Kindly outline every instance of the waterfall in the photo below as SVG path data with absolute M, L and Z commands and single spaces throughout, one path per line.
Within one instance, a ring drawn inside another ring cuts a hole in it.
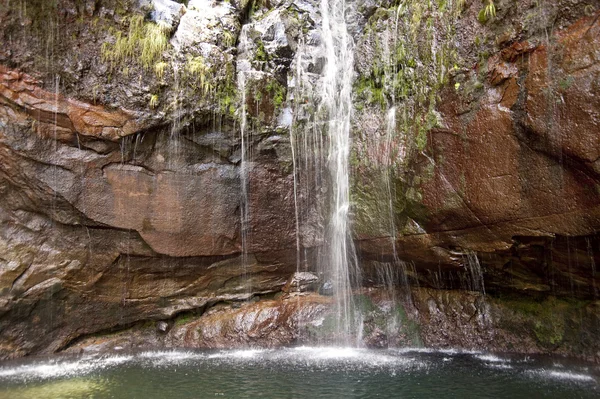
M 327 164 L 330 180 L 330 191 L 328 192 L 330 207 L 326 237 L 326 275 L 331 283 L 336 305 L 336 325 L 339 344 L 349 345 L 353 330 L 356 325 L 356 314 L 351 292 L 352 286 L 357 284 L 360 277 L 349 227 L 349 210 L 350 206 L 349 185 L 350 128 L 352 109 L 352 89 L 354 62 L 353 51 L 354 44 L 346 26 L 345 17 L 346 6 L 344 0 L 323 0 L 321 4 L 322 24 L 322 45 L 326 61 L 320 96 L 320 107 L 327 117 L 323 124 L 328 136 L 328 153 Z

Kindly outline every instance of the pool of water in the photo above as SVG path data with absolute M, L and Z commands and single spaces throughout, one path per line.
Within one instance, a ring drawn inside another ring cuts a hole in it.
M 555 358 L 537 358 L 454 351 L 432 351 L 415 349 L 393 350 L 374 350 L 342 348 L 300 347 L 288 349 L 266 350 L 191 351 L 153 351 L 20 360 L 0 363 L 0 399 L 39 398 L 139 398 L 144 399 L 189 398 L 398 398 L 600 398 L 600 368 L 596 365 Z

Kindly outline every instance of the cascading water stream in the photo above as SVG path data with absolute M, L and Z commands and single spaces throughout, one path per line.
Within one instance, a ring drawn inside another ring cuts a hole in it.
M 326 61 L 320 96 L 320 107 L 327 117 L 322 126 L 327 129 L 328 143 L 328 168 L 330 176 L 330 209 L 326 239 L 327 254 L 326 259 L 326 275 L 331 282 L 336 304 L 336 324 L 338 339 L 338 344 L 351 345 L 351 338 L 354 329 L 358 327 L 357 318 L 351 292 L 352 286 L 356 286 L 360 276 L 349 228 L 349 210 L 350 206 L 349 183 L 350 126 L 352 110 L 352 88 L 354 61 L 353 50 L 353 41 L 348 31 L 345 19 L 346 6 L 344 0 L 323 0 L 321 4 L 322 24 L 322 44 Z

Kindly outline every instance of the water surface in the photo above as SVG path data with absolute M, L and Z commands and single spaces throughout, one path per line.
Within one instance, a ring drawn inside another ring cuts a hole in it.
M 99 398 L 139 398 L 144 399 L 225 397 L 230 398 L 509 398 L 599 398 L 599 366 L 561 359 L 535 358 L 523 356 L 500 356 L 473 352 L 412 350 L 374 350 L 343 348 L 300 347 L 280 350 L 178 351 L 155 351 L 52 358 L 6 362 L 0 365 L 0 399 L 41 398 Z

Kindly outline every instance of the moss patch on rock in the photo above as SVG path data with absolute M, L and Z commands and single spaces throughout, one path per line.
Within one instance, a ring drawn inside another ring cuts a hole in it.
M 592 301 L 587 301 L 570 298 L 558 298 L 553 296 L 541 297 L 505 296 L 491 299 L 493 303 L 503 309 L 504 313 L 500 318 L 500 327 L 513 331 L 527 334 L 534 339 L 537 344 L 544 348 L 552 350 L 562 346 L 570 348 L 576 352 L 582 343 L 580 338 L 581 334 L 585 334 L 587 328 L 585 320 L 590 320 L 587 314 L 593 304 Z

